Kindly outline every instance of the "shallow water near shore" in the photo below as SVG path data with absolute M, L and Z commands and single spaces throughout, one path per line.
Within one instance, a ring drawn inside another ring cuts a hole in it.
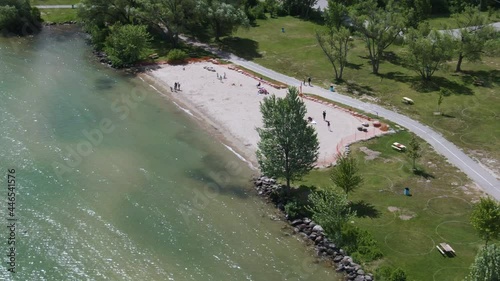
M 286 224 L 269 219 L 276 211 L 256 197 L 249 181 L 253 171 L 225 147 L 194 123 L 186 113 L 139 79 L 115 71 L 96 63 L 83 35 L 73 27 L 47 28 L 36 37 L 0 39 L 0 170 L 6 180 L 7 169 L 16 169 L 16 274 L 8 272 L 7 256 L 3 254 L 0 269 L 0 279 L 5 280 L 278 280 L 340 280 L 339 276 L 323 264 L 317 264 L 310 250 L 283 228 Z M 6 181 L 2 180 L 3 190 L 0 206 L 3 222 L 7 226 Z M 2 254 L 7 253 L 8 229 L 2 226 L 0 233 Z

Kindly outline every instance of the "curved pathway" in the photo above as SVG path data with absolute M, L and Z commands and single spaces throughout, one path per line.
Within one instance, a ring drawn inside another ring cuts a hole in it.
M 78 4 L 74 4 L 76 5 L 35 5 L 34 7 L 41 9 L 68 9 L 77 8 Z
M 500 201 L 500 182 L 497 177 L 472 159 L 454 144 L 445 139 L 442 135 L 426 125 L 424 125 L 403 115 L 374 104 L 363 102 L 347 96 L 336 93 L 333 93 L 328 90 L 313 86 L 313 87 L 306 86 L 304 91 L 308 93 L 314 94 L 331 100 L 366 112 L 375 114 L 405 127 L 426 141 L 439 153 L 445 156 L 451 164 L 455 165 L 466 174 L 476 183 L 484 189 L 488 193 Z M 238 57 L 233 54 L 227 53 L 197 42 L 192 41 L 182 36 L 182 39 L 190 43 L 201 47 L 219 56 L 236 64 L 280 82 L 293 86 L 300 86 L 301 81 L 274 71 L 250 61 Z

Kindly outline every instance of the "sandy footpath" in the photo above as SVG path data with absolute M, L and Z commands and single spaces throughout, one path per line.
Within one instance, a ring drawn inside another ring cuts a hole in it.
M 255 154 L 259 137 L 255 128 L 262 126 L 259 104 L 267 95 L 258 94 L 257 80 L 231 69 L 224 65 L 218 65 L 206 62 L 177 66 L 164 65 L 158 69 L 147 71 L 144 77 L 154 86 L 163 88 L 162 92 L 165 92 L 182 106 L 186 108 L 199 120 L 210 126 L 222 142 L 257 167 Z M 318 166 L 326 166 L 333 162 L 338 149 L 342 150 L 345 145 L 356 140 L 366 139 L 384 133 L 371 125 L 371 121 L 367 133 L 358 131 L 357 127 L 363 122 L 367 121 L 354 116 L 343 110 L 335 108 L 330 105 L 304 99 L 308 111 L 305 117 L 312 117 L 317 124 L 312 124 L 316 129 L 320 144 Z M 279 90 L 263 83 L 265 89 L 279 97 L 285 97 L 286 89 Z M 326 120 L 330 121 L 330 131 L 322 116 L 324 109 L 327 113 Z M 180 83 L 180 91 L 171 91 L 175 82 Z M 224 76 L 225 73 L 226 79 L 218 80 L 217 75 Z M 209 71 L 203 67 L 212 67 L 216 72 Z M 308 86 L 304 86 L 302 92 L 307 93 Z

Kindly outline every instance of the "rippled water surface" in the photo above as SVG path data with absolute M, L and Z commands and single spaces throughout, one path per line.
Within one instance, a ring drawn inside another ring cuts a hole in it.
M 293 236 L 287 236 L 282 223 L 273 221 L 268 217 L 274 211 L 256 198 L 249 183 L 251 172 L 245 164 L 202 130 L 182 111 L 138 78 L 129 77 L 95 63 L 83 35 L 73 28 L 45 29 L 40 35 L 28 38 L 0 39 L 0 170 L 4 179 L 8 168 L 15 168 L 17 180 L 16 215 L 18 219 L 16 232 L 17 274 L 8 273 L 5 261 L 0 266 L 0 280 L 275 280 L 339 280 L 333 272 L 324 265 L 315 263 L 309 250 Z M 0 227 L 2 254 L 7 252 L 7 227 Z M 6 191 L 0 204 L 2 220 L 6 225 Z M 2 190 L 6 190 L 6 181 L 2 180 Z

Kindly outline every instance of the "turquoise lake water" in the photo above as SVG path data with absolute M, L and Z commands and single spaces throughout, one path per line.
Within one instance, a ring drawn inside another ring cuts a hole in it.
M 302 280 L 341 280 L 329 267 L 315 262 L 311 250 L 284 229 L 285 224 L 271 219 L 275 211 L 256 197 L 249 180 L 254 171 L 193 122 L 187 114 L 139 79 L 125 75 L 96 63 L 82 33 L 71 27 L 45 29 L 36 37 L 0 39 L 0 169 L 2 176 L 1 216 L 5 226 L 0 228 L 2 263 L 0 267 L 0 280 Z M 9 273 L 7 261 L 7 169 L 16 169 L 16 273 Z

